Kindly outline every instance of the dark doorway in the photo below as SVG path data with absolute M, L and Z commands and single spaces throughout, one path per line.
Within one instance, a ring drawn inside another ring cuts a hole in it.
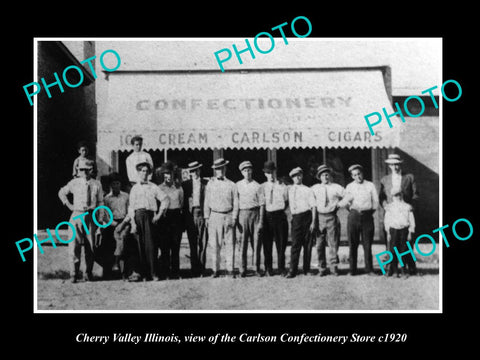
M 267 150 L 259 149 L 225 149 L 223 152 L 223 157 L 230 162 L 228 168 L 226 176 L 232 181 L 236 182 L 242 179 L 243 177 L 238 167 L 240 163 L 247 160 L 251 162 L 253 166 L 253 179 L 259 183 L 263 183 L 265 180 L 265 178 L 262 171 L 264 163 L 267 159 Z
M 316 148 L 314 149 L 277 149 L 277 173 L 279 178 L 287 178 L 289 181 L 289 172 L 296 167 L 301 167 L 304 172 L 303 183 L 308 186 L 311 186 L 319 181 L 315 178 L 316 170 L 319 165 L 323 164 L 323 148 Z

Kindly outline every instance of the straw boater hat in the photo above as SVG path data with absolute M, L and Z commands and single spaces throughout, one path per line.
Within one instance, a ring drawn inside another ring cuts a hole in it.
M 362 168 L 364 167 L 358 164 L 353 164 L 355 165 L 351 165 L 348 169 L 349 172 L 351 172 L 356 169 L 359 169 L 363 171 L 364 169 Z
M 222 159 L 224 158 L 220 158 L 216 160 L 215 160 L 212 166 L 211 165 L 212 169 L 216 169 L 221 168 L 227 165 L 230 162 L 227 160 Z
M 266 173 L 271 173 L 276 170 L 276 167 L 274 162 L 272 161 L 266 161 L 264 164 L 263 172 L 264 171 Z
M 317 173 L 316 175 L 317 179 L 320 179 L 320 175 L 325 172 L 332 172 L 332 169 L 326 165 L 320 165 L 317 169 Z
M 401 155 L 395 154 L 389 154 L 387 160 L 386 158 L 385 163 L 390 164 L 399 164 L 403 163 L 403 161 L 400 156 Z
M 242 171 L 246 168 L 251 168 L 253 167 L 251 162 L 249 161 L 243 161 L 239 166 L 239 170 Z
M 303 170 L 299 167 L 295 167 L 297 168 L 292 169 L 289 174 L 290 177 L 294 177 L 296 175 L 300 173 L 303 173 Z
M 147 166 L 149 172 L 152 172 L 152 167 L 150 163 L 148 162 L 141 162 L 136 165 L 136 170 L 139 171 L 145 166 Z
M 86 169 L 88 170 L 93 169 L 94 163 L 94 161 L 89 159 L 79 159 L 78 166 L 77 164 L 77 169 Z
M 187 170 L 189 171 L 193 171 L 202 167 L 204 165 L 202 164 L 197 161 L 193 161 L 188 164 L 188 166 Z

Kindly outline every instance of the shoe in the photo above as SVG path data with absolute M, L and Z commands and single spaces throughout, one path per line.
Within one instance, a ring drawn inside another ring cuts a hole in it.
M 87 272 L 85 276 L 85 281 L 89 281 L 93 282 L 94 280 L 93 274 L 91 272 Z
M 334 276 L 339 276 L 339 274 L 338 267 L 336 266 L 334 267 L 333 267 L 331 271 Z
M 319 272 L 319 276 L 322 277 L 327 275 L 327 270 L 325 269 L 321 269 Z
M 212 276 L 214 278 L 218 278 L 220 274 L 219 275 L 219 271 L 215 271 Z
M 259 270 L 258 271 L 257 269 L 256 274 L 258 277 L 263 277 L 264 275 L 264 273 Z
M 245 278 L 246 276 L 246 271 L 242 271 L 240 275 L 240 277 Z
M 375 272 L 372 270 L 368 271 L 365 273 L 369 276 L 376 276 Z
M 152 280 L 155 281 L 160 281 L 160 277 L 155 275 L 155 276 L 152 277 Z
M 118 264 L 114 264 L 112 268 L 113 273 L 114 272 L 116 272 L 120 271 L 120 268 Z
M 265 275 L 270 277 L 275 275 L 274 274 L 274 273 L 272 269 L 269 269 L 267 270 Z
M 286 278 L 292 278 L 296 277 L 296 274 L 292 272 L 289 272 L 286 276 Z
M 142 280 L 142 279 L 141 275 L 135 272 L 131 272 L 133 273 L 128 277 L 128 281 L 131 282 L 138 282 Z
M 71 284 L 72 283 L 77 283 L 78 279 L 77 280 L 77 275 L 74 275 L 70 277 Z

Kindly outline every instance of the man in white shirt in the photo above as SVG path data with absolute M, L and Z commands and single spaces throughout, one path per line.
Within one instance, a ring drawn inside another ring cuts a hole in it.
M 239 216 L 238 223 L 241 230 L 240 240 L 241 260 L 241 277 L 245 277 L 247 270 L 247 256 L 249 244 L 252 249 L 252 257 L 255 262 L 257 276 L 263 276 L 260 268 L 262 243 L 259 234 L 263 226 L 264 206 L 264 201 L 260 186 L 256 181 L 252 179 L 252 165 L 250 161 L 244 161 L 238 166 L 244 178 L 236 183 L 239 202 Z
M 229 161 L 222 158 L 215 160 L 212 166 L 214 170 L 214 176 L 206 186 L 204 206 L 204 217 L 206 225 L 208 229 L 208 242 L 209 250 L 212 255 L 212 265 L 214 270 L 213 277 L 219 277 L 222 260 L 222 247 L 225 247 L 226 268 L 230 270 L 233 277 L 235 277 L 234 269 L 235 263 L 235 249 L 236 243 L 235 228 L 237 224 L 238 212 L 238 197 L 237 188 L 234 182 L 225 177 L 226 171 L 226 167 Z
M 101 244 L 106 245 L 105 249 L 107 253 L 103 269 L 103 276 L 107 278 L 110 274 L 110 265 L 113 265 L 111 271 L 120 271 L 121 274 L 124 274 L 124 247 L 126 239 L 131 230 L 130 219 L 127 219 L 129 195 L 125 192 L 121 191 L 121 181 L 118 173 L 111 173 L 109 178 L 111 192 L 104 197 L 104 204 L 112 211 L 113 217 L 112 225 L 102 230 L 103 240 L 108 244 Z M 112 259 L 114 264 L 109 264 Z M 113 253 L 113 259 L 110 257 Z M 115 247 L 112 249 L 112 244 Z
M 384 225 L 388 240 L 389 247 L 388 250 L 394 255 L 394 247 L 396 247 L 398 252 L 403 254 L 407 249 L 407 241 L 412 241 L 412 235 L 415 231 L 415 219 L 413 213 L 413 209 L 411 205 L 403 201 L 403 194 L 401 188 L 393 188 L 391 191 L 392 202 L 386 205 L 385 212 Z M 392 276 L 394 272 L 399 276 L 397 267 L 398 261 L 397 257 L 393 255 L 393 259 L 388 270 L 388 276 Z M 405 271 L 406 265 L 401 268 L 402 275 L 408 277 L 408 273 Z M 409 259 L 413 260 L 410 256 L 406 258 Z
M 165 213 L 169 205 L 169 198 L 157 185 L 152 182 L 148 181 L 148 177 L 152 172 L 152 166 L 147 162 L 137 164 L 137 170 L 139 174 L 139 181 L 132 187 L 129 197 L 129 209 L 128 214 L 129 218 L 134 219 L 132 226 L 132 231 L 138 233 L 137 240 L 138 242 L 139 258 L 135 258 L 134 271 L 129 277 L 129 281 L 139 281 L 143 278 L 147 280 L 159 280 L 158 271 L 158 248 L 155 236 L 155 225 Z M 160 207 L 157 206 L 157 200 L 160 201 Z
M 182 214 L 184 195 L 182 187 L 176 184 L 174 178 L 175 170 L 175 166 L 171 161 L 167 161 L 160 167 L 160 175 L 163 176 L 163 183 L 159 185 L 160 190 L 169 196 L 169 204 L 164 217 L 159 222 L 159 241 L 161 253 L 160 260 L 160 269 L 161 277 L 165 276 L 176 280 L 180 275 L 179 255 L 183 228 L 182 219 Z
M 126 168 L 129 181 L 132 186 L 138 181 L 138 173 L 136 167 L 139 163 L 143 163 L 145 162 L 149 163 L 150 167 L 153 169 L 154 164 L 150 154 L 142 150 L 143 144 L 143 138 L 140 136 L 135 136 L 131 138 L 131 143 L 133 147 L 133 152 L 127 157 L 126 162 Z M 152 176 L 151 173 L 148 177 L 148 180 L 151 180 Z
M 309 273 L 310 267 L 312 241 L 312 234 L 314 230 L 314 223 L 315 201 L 312 189 L 302 184 L 303 176 L 303 170 L 299 167 L 292 169 L 289 174 L 294 183 L 290 188 L 288 193 L 289 199 L 289 204 L 292 215 L 291 226 L 291 230 L 292 244 L 291 249 L 290 270 L 286 278 L 292 278 L 296 276 L 298 269 L 298 265 L 300 253 L 303 246 L 303 271 L 305 275 Z
M 356 164 L 349 167 L 349 171 L 354 181 L 350 183 L 346 186 L 344 199 L 340 201 L 339 206 L 347 206 L 350 210 L 347 221 L 347 228 L 349 243 L 349 252 L 350 274 L 354 276 L 357 272 L 357 253 L 361 235 L 364 252 L 365 264 L 365 272 L 370 275 L 373 275 L 372 247 L 374 232 L 374 227 L 373 214 L 379 205 L 378 194 L 373 183 L 364 179 L 363 166 Z
M 80 159 L 77 166 L 79 177 L 72 179 L 63 187 L 59 190 L 58 194 L 59 198 L 64 205 L 68 207 L 72 212 L 69 222 L 75 227 L 75 237 L 70 227 L 69 228 L 70 239 L 74 237 L 73 241 L 69 242 L 68 249 L 70 260 L 71 282 L 76 283 L 78 279 L 81 257 L 81 250 L 83 244 L 85 255 L 86 272 L 85 280 L 90 281 L 94 280 L 92 272 L 94 263 L 94 238 L 97 228 L 92 216 L 82 216 L 85 212 L 89 212 L 95 209 L 96 207 L 104 204 L 103 192 L 101 182 L 92 178 L 92 173 L 94 166 L 94 161 L 87 159 Z M 73 205 L 69 200 L 67 194 L 73 194 Z
M 284 184 L 280 184 L 277 179 L 276 168 L 274 161 L 266 161 L 263 170 L 267 181 L 261 185 L 262 196 L 265 200 L 264 233 L 263 239 L 264 253 L 264 260 L 266 275 L 270 276 L 273 275 L 272 257 L 273 241 L 275 243 L 277 254 L 277 264 L 280 275 L 285 275 L 285 254 L 288 238 L 288 224 L 285 210 L 288 205 L 288 187 Z
M 338 265 L 339 261 L 338 256 L 340 223 L 336 214 L 339 202 L 344 196 L 345 191 L 343 187 L 331 181 L 331 177 L 332 169 L 325 165 L 318 166 L 316 177 L 322 182 L 311 187 L 314 194 L 316 203 L 316 211 L 318 218 L 317 250 L 319 265 L 319 275 L 323 276 L 327 274 L 326 263 L 326 248 L 327 242 L 329 249 L 329 259 L 331 271 L 334 275 L 338 275 Z

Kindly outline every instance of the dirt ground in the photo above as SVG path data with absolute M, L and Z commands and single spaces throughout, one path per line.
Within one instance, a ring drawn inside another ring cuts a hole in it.
M 339 251 L 340 263 L 340 276 L 329 275 L 324 277 L 318 277 L 315 248 L 312 253 L 312 266 L 314 275 L 300 275 L 290 280 L 278 275 L 271 277 L 258 277 L 251 274 L 245 278 L 212 277 L 194 278 L 190 277 L 188 251 L 188 242 L 184 237 L 181 248 L 181 279 L 132 283 L 120 280 L 101 280 L 102 268 L 96 263 L 94 267 L 94 275 L 97 281 L 70 283 L 68 269 L 67 246 L 45 247 L 45 254 L 37 253 L 37 310 L 145 310 L 149 311 L 166 310 L 225 310 L 229 311 L 246 310 L 439 310 L 439 267 L 437 253 L 427 257 L 417 256 L 417 266 L 419 274 L 408 279 L 382 276 L 374 255 L 384 250 L 385 246 L 377 244 L 373 245 L 374 263 L 377 276 L 362 275 L 348 276 L 348 246 L 341 246 Z M 359 252 L 359 269 L 363 269 L 363 251 L 360 245 Z M 287 265 L 289 261 L 290 247 L 286 247 Z M 207 268 L 211 268 L 209 259 L 207 259 Z M 82 271 L 84 265 L 82 253 Z M 424 252 L 429 251 L 431 245 Z

